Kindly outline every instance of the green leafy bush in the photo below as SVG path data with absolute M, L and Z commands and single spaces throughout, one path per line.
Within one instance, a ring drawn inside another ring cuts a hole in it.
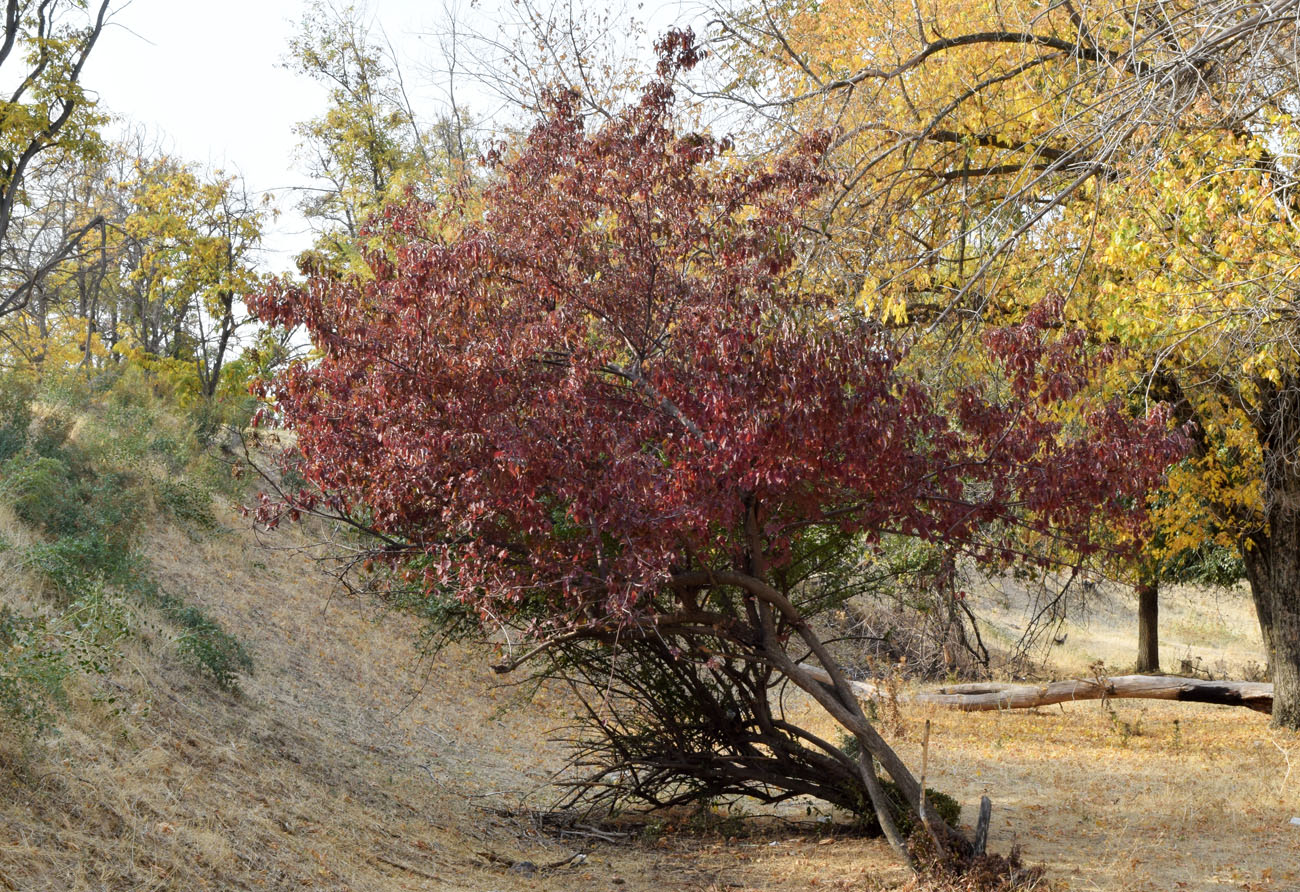
M 900 833 L 910 835 L 919 829 L 913 817 L 914 813 L 905 805 L 903 796 L 896 783 L 886 778 L 881 778 L 881 786 L 887 799 L 893 804 L 898 820 Z M 926 787 L 926 804 L 951 827 L 958 826 L 961 813 L 961 804 L 951 795 Z
M 171 617 L 185 630 L 178 643 L 178 649 L 182 658 L 194 668 L 209 677 L 223 690 L 236 691 L 239 687 L 239 674 L 252 674 L 253 661 L 241 642 L 196 606 L 182 606 L 169 611 Z
M 27 564 L 38 572 L 61 596 L 74 596 L 84 587 L 85 581 L 96 576 L 120 587 L 126 585 L 137 568 L 137 562 L 130 552 L 101 535 L 96 530 L 85 535 L 62 537 L 52 542 L 39 544 L 28 549 Z
M 130 633 L 130 613 L 122 601 L 108 593 L 101 581 L 90 581 L 81 596 L 54 618 L 21 616 L 6 607 L 0 608 L 0 731 L 25 743 L 51 730 L 57 711 L 66 708 L 68 700 L 66 682 L 76 674 L 93 677 L 105 675 L 119 658 L 118 643 Z M 101 698 L 111 702 L 112 696 Z
M 40 455 L 25 451 L 10 458 L 4 465 L 0 492 L 12 506 L 21 520 L 55 537 L 76 537 L 94 533 L 122 547 L 127 544 L 144 515 L 137 492 L 142 483 L 137 476 L 125 471 L 97 468 L 82 456 L 69 453 Z
M 161 507 L 177 519 L 209 530 L 217 525 L 212 509 L 212 494 L 208 489 L 181 477 L 177 480 L 167 480 L 160 483 L 158 489 L 158 500 Z
M 75 535 L 81 531 L 83 509 L 79 492 L 67 463 L 59 458 L 21 453 L 7 460 L 4 467 L 4 481 L 0 488 L 21 520 L 54 535 Z
M 51 646 L 46 635 L 44 620 L 17 615 L 7 607 L 0 607 L 0 727 L 6 736 L 16 737 L 25 742 L 48 731 L 52 724 L 55 708 L 65 703 L 64 681 L 71 672 L 71 666 L 57 647 Z
M 31 386 L 24 381 L 12 376 L 0 377 L 0 463 L 4 462 L 20 451 L 26 444 L 28 430 L 31 420 Z
M 194 439 L 200 447 L 206 447 L 212 444 L 228 422 L 222 405 L 212 400 L 200 400 L 191 410 Z
M 60 457 L 71 434 L 75 420 L 64 411 L 56 409 L 36 418 L 29 431 L 27 447 L 38 456 Z

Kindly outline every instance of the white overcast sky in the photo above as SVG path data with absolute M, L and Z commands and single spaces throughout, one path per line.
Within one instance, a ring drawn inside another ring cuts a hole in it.
M 298 0 L 133 0 L 119 5 L 86 67 L 84 85 L 98 93 L 102 107 L 161 136 L 165 150 L 188 160 L 243 173 L 253 191 L 275 191 L 285 212 L 268 241 L 265 267 L 276 272 L 291 268 L 293 255 L 311 242 L 301 219 L 291 212 L 295 200 L 285 188 L 304 184 L 306 178 L 295 162 L 293 125 L 323 110 L 325 89 L 280 67 L 304 5 Z M 370 0 L 368 8 L 412 65 L 424 61 L 430 41 L 420 36 L 426 25 L 437 27 L 429 11 L 442 8 L 425 0 Z
M 267 240 L 264 267 L 273 272 L 290 270 L 293 256 L 311 243 L 303 221 L 292 209 L 296 199 L 287 188 L 304 185 L 307 179 L 295 162 L 293 124 L 318 114 L 324 107 L 325 88 L 280 67 L 304 7 L 304 0 L 120 0 L 87 66 L 83 84 L 98 93 L 102 107 L 162 137 L 164 149 L 187 160 L 243 173 L 251 190 L 276 192 L 283 213 Z M 409 83 L 420 79 L 423 67 L 441 67 L 435 36 L 445 17 L 444 0 L 367 0 L 366 9 L 399 51 Z M 459 4 L 462 14 L 480 17 L 473 24 L 481 29 L 490 27 L 483 8 L 502 8 L 509 0 L 467 0 Z M 661 30 L 678 17 L 681 0 L 659 0 L 654 27 Z M 416 109 L 431 118 L 435 109 Z

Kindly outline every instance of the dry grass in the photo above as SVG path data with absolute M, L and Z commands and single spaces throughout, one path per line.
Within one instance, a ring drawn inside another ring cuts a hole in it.
M 29 529 L 18 520 L 8 505 L 0 503 L 0 542 L 7 543 L 12 549 L 24 549 L 33 545 L 37 541 Z M 6 586 L 5 596 L 22 597 L 19 585 Z M 6 562 L 6 568 L 7 572 L 14 572 L 10 562 Z
M 932 751 L 933 785 L 957 797 L 972 815 L 980 795 L 990 795 L 995 806 L 990 846 L 1004 852 L 1019 843 L 1028 862 L 1047 864 L 1055 887 L 1081 890 L 1300 889 L 1300 832 L 1287 821 L 1300 810 L 1298 777 L 1285 778 L 1287 757 L 1300 761 L 1300 736 L 1269 730 L 1267 717 L 1243 710 L 1191 704 L 1115 700 L 1112 704 L 1086 703 L 1040 710 L 972 715 L 952 712 L 904 712 L 914 728 L 925 716 L 933 719 Z M 906 759 L 920 760 L 914 733 L 899 745 Z
M 582 839 L 561 843 L 539 832 L 526 809 L 546 802 L 545 784 L 561 760 L 546 742 L 548 730 L 565 719 L 561 701 L 545 690 L 526 705 L 513 689 L 496 687 L 483 654 L 453 647 L 430 664 L 419 661 L 415 624 L 330 594 L 327 581 L 305 555 L 259 548 L 232 512 L 222 518 L 228 529 L 197 542 L 171 526 L 149 531 L 145 550 L 163 587 L 206 609 L 248 643 L 258 667 L 239 695 L 222 694 L 190 675 L 166 653 L 165 630 L 150 627 L 111 682 L 130 706 L 118 716 L 82 696 L 62 730 L 28 766 L 0 771 L 0 889 L 65 890 L 329 889 L 333 890 L 705 888 L 716 883 L 795 889 L 840 877 L 844 888 L 885 853 L 870 843 L 851 843 L 874 858 L 847 860 L 818 877 L 802 842 L 768 838 L 732 843 L 682 836 L 615 846 Z M 788 877 L 770 884 L 768 866 L 777 855 L 790 855 Z M 581 848 L 589 856 L 577 865 L 544 870 Z M 9 575 L 7 602 L 32 580 Z M 519 860 L 544 868 L 509 870 Z M 293 544 L 292 533 L 276 537 L 272 544 Z
M 227 528 L 197 541 L 169 526 L 150 531 L 145 549 L 164 588 L 202 606 L 248 643 L 258 667 L 240 695 L 226 695 L 197 680 L 166 654 L 161 628 L 148 632 L 113 679 L 128 707 L 117 716 L 83 696 L 64 730 L 27 767 L 0 773 L 0 890 L 329 889 L 589 890 L 868 889 L 901 885 L 903 873 L 880 842 L 796 832 L 776 821 L 741 837 L 687 833 L 668 825 L 618 844 L 546 837 L 522 814 L 547 801 L 546 781 L 561 759 L 545 738 L 565 716 L 565 700 L 546 690 L 523 709 L 518 691 L 495 688 L 483 654 L 455 647 L 425 665 L 419 661 L 414 624 L 335 595 L 309 559 L 291 550 L 265 550 L 231 511 L 221 518 Z M 1083 890 L 1300 889 L 1300 831 L 1285 822 L 1299 811 L 1300 767 L 1286 779 L 1287 757 L 1300 764 L 1300 738 L 1269 731 L 1266 718 L 1245 711 L 1187 705 L 1123 702 L 1110 709 L 1095 703 L 1026 714 L 933 714 L 932 785 L 950 791 L 969 807 L 985 792 L 995 800 L 994 848 L 1021 843 L 1028 863 L 1045 862 L 1057 887 Z M 901 749 L 915 759 L 917 724 L 929 714 L 905 709 Z M 510 862 L 555 863 L 580 848 L 589 854 L 582 864 L 534 872 Z M 11 602 L 30 581 L 8 571 L 0 593 Z M 0 533 L 17 542 L 24 533 L 9 515 L 0 514 Z M 269 544 L 293 544 L 288 532 Z
M 1256 616 L 1244 583 L 1232 589 L 1220 590 L 1178 585 L 1164 586 L 1160 592 L 1160 658 L 1163 671 L 1182 673 L 1184 661 L 1192 671 L 1238 678 L 1264 661 Z M 1103 582 L 1082 598 L 1082 609 L 1042 638 L 1042 645 L 1034 655 L 1046 659 L 1051 667 L 1062 673 L 1082 673 L 1097 659 L 1119 671 L 1130 671 L 1136 660 L 1136 599 L 1131 591 L 1115 583 Z M 986 639 L 1005 647 L 1020 639 L 1031 592 L 1011 580 L 994 587 L 976 588 L 977 606 Z

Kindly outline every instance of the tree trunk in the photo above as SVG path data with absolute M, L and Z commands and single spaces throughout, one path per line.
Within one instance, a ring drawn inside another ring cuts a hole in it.
M 986 711 L 1016 708 L 1029 708 L 1083 700 L 1112 699 L 1156 699 L 1240 706 L 1267 713 L 1273 709 L 1273 685 L 1255 682 L 1212 681 L 1171 676 L 1130 675 L 1087 680 L 1066 680 L 1043 685 L 1020 685 L 974 684 L 956 685 L 916 695 L 915 701 L 966 711 Z
M 1273 625 L 1271 599 L 1268 595 L 1268 581 L 1267 560 L 1260 557 L 1260 546 L 1256 543 L 1259 537 L 1254 537 L 1240 546 L 1247 580 L 1250 588 L 1260 630 L 1261 638 L 1265 647 L 1266 677 L 1272 678 L 1274 648 L 1272 640 Z
M 233 317 L 233 292 L 225 289 L 219 297 L 223 312 L 220 321 L 219 335 L 214 352 L 208 365 L 204 365 L 205 347 L 201 342 L 196 352 L 203 395 L 209 399 L 214 398 L 219 385 L 225 355 L 229 347 L 236 326 Z
M 1243 541 L 1242 553 L 1265 644 L 1274 686 L 1273 726 L 1300 731 L 1300 466 L 1295 451 L 1300 440 L 1300 380 L 1290 375 L 1264 395 L 1255 422 L 1263 451 L 1263 494 L 1266 525 Z
M 1291 505 L 1270 505 L 1268 535 L 1254 537 L 1243 555 L 1251 588 L 1263 634 L 1275 691 L 1273 726 L 1300 730 L 1300 503 L 1300 493 L 1287 493 L 1280 497 L 1274 494 L 1274 499 L 1292 501 Z
M 1139 673 L 1160 673 L 1158 649 L 1158 580 L 1152 579 L 1140 582 L 1135 587 L 1138 598 L 1138 654 L 1135 670 Z

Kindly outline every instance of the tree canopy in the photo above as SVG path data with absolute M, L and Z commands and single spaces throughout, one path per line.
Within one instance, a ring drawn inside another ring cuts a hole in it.
M 1132 516 L 1182 445 L 1159 410 L 1135 421 L 1118 402 L 1093 407 L 1067 428 L 1060 412 L 1108 362 L 1077 330 L 1059 330 L 1060 303 L 1045 302 L 1019 326 L 991 331 L 984 340 L 987 376 L 955 390 L 937 391 L 899 368 L 900 345 L 881 326 L 806 283 L 795 271 L 803 214 L 827 186 L 818 166 L 826 139 L 814 139 L 770 162 L 732 157 L 724 140 L 675 128 L 673 78 L 698 60 L 689 34 L 668 37 L 658 72 L 639 100 L 591 131 L 564 95 L 517 149 L 495 151 L 496 178 L 481 200 L 434 205 L 418 200 L 387 210 L 370 228 L 365 272 L 342 273 L 308 263 L 303 283 L 281 280 L 251 302 L 268 323 L 304 325 L 320 351 L 317 361 L 299 363 L 261 389 L 296 433 L 308 487 L 282 503 L 264 500 L 258 518 L 273 526 L 284 514 L 324 508 L 356 513 L 389 543 L 381 558 L 424 556 L 428 594 L 452 590 L 490 623 L 521 626 L 539 651 L 563 640 L 706 634 L 727 642 L 726 659 L 769 664 L 815 696 L 882 763 L 915 808 L 918 784 L 870 726 L 838 669 L 796 606 L 795 556 L 820 535 L 841 552 L 891 532 L 936 541 L 992 559 L 1014 559 L 1020 529 L 1048 531 L 1084 547 L 1099 516 Z M 811 648 L 838 682 L 831 692 L 798 667 L 800 647 Z
M 34 162 L 54 149 L 82 157 L 92 157 L 100 150 L 99 117 L 80 83 L 84 66 L 103 29 L 110 0 L 88 5 L 77 0 L 5 0 L 3 38 L 0 42 L 0 71 L 13 89 L 5 99 L 3 119 L 0 123 L 0 245 L 5 243 L 16 214 L 23 212 L 25 180 Z M 93 218 L 48 250 L 36 264 L 25 270 L 0 293 L 0 318 L 24 308 L 37 284 L 81 243 L 102 221 Z
M 1048 294 L 1066 296 L 1065 319 L 1086 330 L 1091 341 L 1125 348 L 1127 373 L 1111 375 L 1104 388 L 1136 402 L 1167 400 L 1193 433 L 1193 454 L 1173 474 L 1148 531 L 1135 542 L 1148 564 L 1217 546 L 1235 548 L 1243 561 L 1278 684 L 1277 724 L 1300 726 L 1299 567 L 1290 558 L 1300 522 L 1295 512 L 1296 339 L 1289 270 L 1295 267 L 1293 77 L 1298 38 L 1294 3 L 1261 7 L 1233 2 L 1161 4 L 1159 14 L 1139 3 L 989 4 L 975 1 L 931 6 L 888 3 L 742 7 L 727 19 L 737 79 L 726 92 L 786 133 L 829 126 L 838 128 L 829 163 L 842 187 L 822 208 L 822 229 L 831 234 L 814 267 L 845 296 L 892 325 L 962 343 L 969 332 L 1019 319 Z

